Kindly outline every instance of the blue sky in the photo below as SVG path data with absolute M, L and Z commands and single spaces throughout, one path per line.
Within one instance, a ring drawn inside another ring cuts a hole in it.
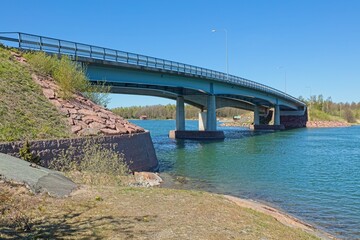
M 203 1 L 199 0 L 163 1 L 158 0 L 116 1 L 38 1 L 3 0 L 1 4 L 0 31 L 19 31 L 118 49 L 191 64 L 225 72 L 226 63 L 225 52 L 225 35 L 222 29 L 228 30 L 229 61 L 229 73 L 235 75 L 250 79 L 285 91 L 285 71 L 286 73 L 286 90 L 290 95 L 309 97 L 310 93 L 331 96 L 334 101 L 360 102 L 360 1 L 356 0 L 339 1 L 327 0 L 265 0 Z M 169 100 L 157 98 L 133 96 L 113 95 L 109 107 L 174 103 Z M 217 33 L 210 32 L 214 28 L 219 29 Z

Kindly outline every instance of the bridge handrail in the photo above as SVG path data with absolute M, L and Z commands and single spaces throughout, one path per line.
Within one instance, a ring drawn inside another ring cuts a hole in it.
M 305 103 L 290 95 L 268 86 L 240 77 L 196 66 L 153 57 L 139 54 L 85 44 L 75 42 L 36 35 L 19 32 L 0 32 L 0 40 L 14 42 L 18 43 L 18 49 L 37 50 L 52 53 L 69 55 L 75 57 L 90 57 L 90 58 L 129 64 L 129 65 L 133 65 L 173 71 L 180 73 L 191 74 L 201 77 L 219 81 L 231 83 L 253 89 L 259 90 L 276 95 L 285 99 L 293 101 L 301 105 L 305 106 Z

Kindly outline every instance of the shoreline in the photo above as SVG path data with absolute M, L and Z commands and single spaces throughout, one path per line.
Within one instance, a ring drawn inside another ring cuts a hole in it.
M 251 199 L 246 199 L 229 195 L 221 194 L 224 198 L 232 202 L 241 207 L 248 208 L 261 213 L 265 214 L 274 218 L 279 222 L 287 226 L 300 229 L 308 233 L 315 235 L 321 239 L 331 240 L 338 239 L 329 233 L 322 230 L 312 225 L 293 216 L 277 208 L 273 207 L 268 204 L 259 202 Z
M 339 239 L 327 232 L 311 224 L 297 218 L 275 206 L 273 206 L 269 203 L 252 199 L 247 199 L 240 197 L 227 194 L 223 194 L 209 191 L 210 190 L 204 190 L 191 188 L 191 184 L 189 179 L 185 177 L 173 176 L 167 173 L 160 173 L 160 176 L 163 180 L 159 188 L 165 188 L 177 190 L 188 190 L 201 191 L 218 195 L 224 197 L 224 199 L 233 203 L 241 207 L 251 209 L 257 212 L 259 212 L 272 217 L 284 225 L 290 227 L 300 229 L 317 237 L 321 239 L 330 240 Z

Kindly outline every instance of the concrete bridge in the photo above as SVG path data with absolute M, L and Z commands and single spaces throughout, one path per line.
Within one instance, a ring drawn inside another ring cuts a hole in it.
M 24 50 L 44 51 L 51 54 L 66 55 L 86 66 L 86 70 L 89 80 L 96 84 L 103 82 L 111 86 L 111 93 L 144 95 L 161 97 L 176 100 L 176 130 L 169 133 L 172 138 L 224 138 L 223 131 L 217 131 L 216 109 L 224 107 L 231 107 L 254 111 L 254 129 L 283 129 L 305 127 L 307 119 L 307 108 L 305 103 L 285 93 L 265 85 L 243 78 L 199 67 L 177 62 L 116 50 L 52 38 L 17 32 L 8 32 L 0 34 L 0 41 L 7 45 Z M 200 109 L 199 118 L 199 131 L 185 131 L 185 112 L 184 107 L 185 103 L 195 106 Z M 274 125 L 268 125 L 272 119 Z

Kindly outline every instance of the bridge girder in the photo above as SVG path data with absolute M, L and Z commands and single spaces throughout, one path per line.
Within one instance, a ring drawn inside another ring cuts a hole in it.
M 175 100 L 177 96 L 183 96 L 186 103 L 202 109 L 206 109 L 207 103 L 206 96 L 211 95 L 215 95 L 217 99 L 216 102 L 216 108 L 227 107 L 233 107 L 247 110 L 254 111 L 254 106 L 258 106 L 261 109 L 267 109 L 272 108 L 278 105 L 282 111 L 294 111 L 301 110 L 301 107 L 284 99 L 262 92 L 224 82 L 219 82 L 212 80 L 187 77 L 179 75 L 175 75 L 165 74 L 159 71 L 154 72 L 138 69 L 129 69 L 124 67 L 101 65 L 98 63 L 87 63 L 87 74 L 90 80 L 104 82 L 112 86 L 113 93 L 121 93 L 143 95 L 161 97 Z

